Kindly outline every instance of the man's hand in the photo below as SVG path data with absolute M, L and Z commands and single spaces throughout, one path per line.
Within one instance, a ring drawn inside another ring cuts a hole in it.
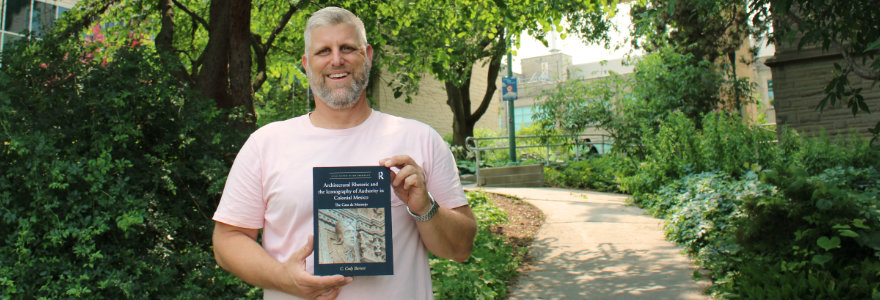
M 409 156 L 405 155 L 398 155 L 390 158 L 380 160 L 380 165 L 390 168 L 396 168 L 399 170 L 395 173 L 392 169 L 391 176 L 391 184 L 395 193 L 401 201 L 405 203 L 413 213 L 420 215 L 427 213 L 431 205 L 427 190 L 424 170 Z
M 430 220 L 423 222 L 416 222 L 422 242 L 430 252 L 440 257 L 453 259 L 460 262 L 467 260 L 473 248 L 473 243 L 476 232 L 476 221 L 469 207 L 465 205 L 451 209 L 439 206 L 437 212 Z M 393 190 L 399 199 L 404 202 L 413 214 L 424 215 L 429 211 L 431 204 L 426 185 L 425 171 L 409 156 L 405 155 L 399 155 L 380 160 L 380 165 L 390 168 L 398 168 L 397 172 L 392 171 L 391 177 Z
M 288 261 L 283 263 L 270 256 L 256 241 L 259 233 L 259 229 L 252 229 L 237 227 L 220 222 L 216 222 L 213 238 L 215 257 L 221 267 L 249 283 L 264 288 L 279 291 L 309 299 L 335 299 L 338 295 L 341 287 L 351 282 L 353 278 L 339 275 L 329 276 L 315 276 L 307 272 L 305 268 L 305 259 L 313 250 L 313 238 L 309 236 L 307 243 L 293 254 Z
M 294 284 L 288 292 L 308 299 L 335 299 L 338 295 L 341 287 L 351 282 L 353 278 L 340 275 L 326 276 L 315 276 L 307 272 L 305 268 L 305 259 L 313 250 L 313 238 L 309 235 L 308 243 L 294 253 L 288 261 L 284 263 L 286 269 L 290 278 L 289 282 Z

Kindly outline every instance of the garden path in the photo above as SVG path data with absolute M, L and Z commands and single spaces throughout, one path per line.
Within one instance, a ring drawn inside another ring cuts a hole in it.
M 692 276 L 698 268 L 682 253 L 682 249 L 665 239 L 662 228 L 662 220 L 649 216 L 642 210 L 626 203 L 627 195 L 555 188 L 496 188 L 484 187 L 475 189 L 517 197 L 537 207 L 543 212 L 546 219 L 530 249 L 531 262 L 508 293 L 510 299 L 709 299 L 703 292 L 709 284 L 707 280 L 695 281 Z

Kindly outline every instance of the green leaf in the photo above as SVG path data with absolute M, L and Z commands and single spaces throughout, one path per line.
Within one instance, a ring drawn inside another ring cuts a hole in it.
M 846 229 L 844 230 L 840 230 L 839 232 L 841 236 L 855 238 L 859 237 L 859 234 L 851 230 Z
M 822 255 L 817 255 L 813 256 L 812 261 L 812 263 L 822 265 L 826 263 L 832 259 L 833 258 L 832 255 L 828 254 L 820 254 Z
M 880 47 L 880 40 L 878 40 L 868 46 L 865 50 L 864 52 L 866 53 L 879 47 Z
M 825 250 L 827 251 L 832 249 L 839 248 L 840 248 L 840 238 L 835 236 L 829 239 L 828 237 L 822 236 L 817 240 L 817 244 Z

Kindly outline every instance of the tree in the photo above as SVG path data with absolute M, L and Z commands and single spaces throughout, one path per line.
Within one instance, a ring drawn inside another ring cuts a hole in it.
M 719 71 L 709 62 L 697 59 L 690 53 L 679 53 L 675 48 L 667 47 L 645 55 L 636 62 L 633 73 L 625 76 L 617 74 L 596 80 L 586 81 L 572 80 L 561 83 L 559 87 L 544 97 L 536 115 L 547 126 L 560 127 L 570 133 L 579 133 L 588 127 L 595 126 L 608 132 L 614 140 L 614 150 L 630 157 L 641 159 L 647 155 L 649 145 L 645 145 L 645 137 L 654 135 L 658 132 L 660 124 L 675 112 L 687 118 L 699 129 L 704 115 L 720 103 L 720 92 L 725 80 Z
M 748 18 L 764 7 L 750 6 L 750 2 L 746 0 L 729 1 L 725 0 L 676 0 L 668 1 L 651 0 L 635 5 L 631 11 L 634 27 L 632 43 L 634 47 L 644 49 L 650 52 L 663 47 L 672 47 L 680 51 L 691 54 L 696 58 L 695 63 L 703 60 L 713 63 L 719 63 L 724 60 L 726 76 L 731 79 L 729 89 L 729 108 L 739 109 L 743 99 L 748 97 L 750 88 L 746 82 L 737 79 L 736 64 L 739 61 L 750 64 L 757 49 L 752 48 L 752 54 L 745 57 L 737 57 L 737 52 L 751 37 L 760 36 L 768 30 L 769 21 L 764 18 Z
M 500 71 L 502 58 L 508 51 L 508 40 L 516 42 L 520 32 L 527 32 L 541 41 L 549 30 L 573 32 L 586 41 L 607 40 L 606 33 L 610 26 L 605 17 L 614 9 L 612 1 L 552 1 L 548 2 L 467 0 L 463 1 L 389 1 L 377 6 L 376 12 L 380 37 L 373 40 L 388 46 L 384 59 L 388 62 L 385 66 L 394 77 L 389 84 L 393 87 L 395 97 L 406 97 L 407 103 L 418 89 L 418 83 L 424 74 L 430 74 L 445 83 L 448 105 L 453 114 L 453 144 L 464 145 L 466 137 L 473 136 L 473 127 L 486 111 L 496 89 L 495 81 Z M 480 99 L 470 99 L 472 69 L 478 64 L 488 65 L 487 86 Z M 479 101 L 478 107 L 472 110 L 473 101 Z M 563 20 L 570 24 L 567 29 L 561 25 Z

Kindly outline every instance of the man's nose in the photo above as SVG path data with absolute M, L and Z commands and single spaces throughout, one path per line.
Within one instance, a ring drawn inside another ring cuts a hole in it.
M 333 66 L 337 66 L 345 64 L 344 63 L 344 61 L 343 56 L 341 51 L 337 49 L 337 50 L 332 51 L 331 56 L 331 63 Z

